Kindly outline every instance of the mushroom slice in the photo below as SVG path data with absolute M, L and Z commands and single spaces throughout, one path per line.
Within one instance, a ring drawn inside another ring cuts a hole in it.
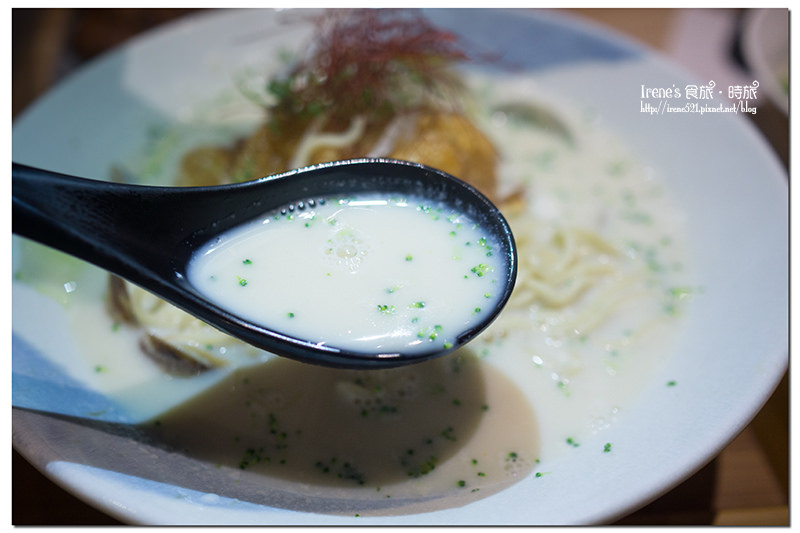
M 139 342 L 140 349 L 153 360 L 166 372 L 172 375 L 181 376 L 191 376 L 196 375 L 213 368 L 205 362 L 197 358 L 192 356 L 191 351 L 184 346 L 180 347 L 174 345 L 155 335 L 149 334 L 143 334 Z
M 139 346 L 143 353 L 158 363 L 165 371 L 175 375 L 194 375 L 209 369 L 225 366 L 230 362 L 222 356 L 227 348 L 242 342 L 225 334 L 152 294 L 116 276 L 110 276 L 107 298 L 107 307 L 112 317 L 141 331 Z
M 137 321 L 133 311 L 129 293 L 127 290 L 127 282 L 118 276 L 110 275 L 108 282 L 108 289 L 106 295 L 106 307 L 111 317 L 120 322 L 132 325 L 137 325 Z

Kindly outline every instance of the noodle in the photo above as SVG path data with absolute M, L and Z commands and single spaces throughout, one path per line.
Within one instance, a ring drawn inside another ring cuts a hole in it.
M 313 153 L 317 150 L 325 148 L 346 148 L 352 145 L 361 138 L 364 133 L 366 125 L 366 119 L 361 116 L 356 116 L 351 121 L 349 128 L 345 132 L 339 133 L 320 133 L 319 129 L 324 121 L 322 120 L 315 121 L 302 137 L 290 162 L 289 168 L 299 168 L 308 165 L 311 161 Z

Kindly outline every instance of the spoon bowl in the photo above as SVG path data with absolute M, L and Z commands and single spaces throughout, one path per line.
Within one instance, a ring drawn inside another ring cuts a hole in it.
M 444 172 L 416 163 L 384 159 L 356 159 L 312 166 L 242 183 L 204 187 L 170 187 L 129 185 L 69 176 L 14 163 L 12 167 L 12 232 L 88 261 L 147 290 L 222 331 L 271 353 L 309 363 L 344 368 L 388 368 L 419 362 L 447 353 L 469 342 L 496 318 L 513 291 L 517 268 L 516 248 L 510 227 L 498 209 L 474 187 Z M 444 203 L 473 219 L 496 238 L 504 268 L 505 286 L 495 306 L 482 312 L 482 319 L 461 333 L 449 347 L 432 347 L 427 351 L 378 353 L 349 350 L 285 334 L 243 318 L 213 303 L 187 280 L 187 267 L 194 252 L 219 235 L 274 209 L 296 210 L 325 197 L 371 192 L 409 194 Z

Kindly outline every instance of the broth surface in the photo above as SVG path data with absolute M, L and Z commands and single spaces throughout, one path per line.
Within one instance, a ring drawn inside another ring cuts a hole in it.
M 506 270 L 502 254 L 494 254 L 498 247 L 492 236 L 463 214 L 423 198 L 371 194 L 315 202 L 296 209 L 276 211 L 225 233 L 198 251 L 189 263 L 188 280 L 213 302 L 242 317 L 282 333 L 319 344 L 365 353 L 425 352 L 452 348 L 460 335 L 477 324 L 494 307 L 505 289 Z
M 501 209 L 513 229 L 519 254 L 519 274 L 513 295 L 497 320 L 468 346 L 466 378 L 457 377 L 448 366 L 432 366 L 432 375 L 416 377 L 417 395 L 393 401 L 391 384 L 412 378 L 402 373 L 358 375 L 333 373 L 280 360 L 210 331 L 192 337 L 198 349 L 225 363 L 209 373 L 189 378 L 167 376 L 137 348 L 137 332 L 116 323 L 104 309 L 104 273 L 26 243 L 14 289 L 20 300 L 37 296 L 64 314 L 61 329 L 76 348 L 43 350 L 76 379 L 130 407 L 140 418 L 160 421 L 161 439 L 205 465 L 219 465 L 235 483 L 236 475 L 260 476 L 259 481 L 311 496 L 335 492 L 358 503 L 414 494 L 480 497 L 526 476 L 534 484 L 540 475 L 558 475 L 560 465 L 576 453 L 595 453 L 598 461 L 616 452 L 613 433 L 644 388 L 671 386 L 654 379 L 681 331 L 685 309 L 696 289 L 686 252 L 687 235 L 682 211 L 670 195 L 663 176 L 641 161 L 585 107 L 558 102 L 539 92 L 536 75 L 524 75 L 503 79 L 475 75 L 468 79 L 477 103 L 476 123 L 502 150 L 499 172 L 504 190 L 518 194 Z M 439 434 L 435 475 L 408 476 L 400 460 L 408 450 L 421 451 L 418 439 L 386 447 L 384 437 L 396 437 L 394 428 L 408 428 L 408 438 Z M 332 475 L 332 458 L 343 458 L 351 445 L 363 445 L 384 441 L 377 449 L 395 455 L 391 463 L 367 454 L 358 461 L 365 485 L 358 484 L 359 476 Z M 270 245 L 258 250 L 264 257 L 233 254 L 232 283 L 224 292 L 258 287 L 257 279 L 241 271 L 262 261 L 280 259 Z M 396 317 L 380 314 L 378 305 L 394 305 L 397 312 L 431 295 L 427 292 L 404 299 L 380 281 L 369 304 L 375 320 Z M 340 280 L 355 279 L 349 268 L 365 266 L 379 247 L 372 242 L 366 256 L 330 254 L 317 250 Z M 15 332 L 38 347 L 47 341 L 36 318 L 15 322 Z M 512 451 L 526 460 L 516 477 L 505 477 L 505 460 Z M 327 414 L 319 427 L 302 420 L 314 414 L 313 404 Z M 315 303 L 319 288 L 300 296 L 287 289 L 289 303 L 302 298 Z M 405 246 L 398 245 L 392 266 L 407 266 Z M 280 439 L 269 431 L 287 434 L 285 456 L 275 453 Z M 434 375 L 449 393 L 431 396 Z M 321 429 L 330 423 L 338 427 L 336 440 L 326 437 Z M 288 224 L 301 236 L 307 230 L 301 217 Z M 456 444 L 441 435 L 451 425 L 459 432 Z M 272 306 L 288 324 L 292 307 Z M 460 349 L 435 364 L 442 365 L 465 355 Z M 342 320 L 330 309 L 315 320 Z M 445 498 L 431 505 L 445 507 L 461 501 Z M 436 225 L 424 218 L 416 233 Z M 549 123 L 533 120 L 544 109 Z M 459 310 L 470 311 L 474 303 L 458 303 Z M 367 218 L 373 215 L 359 208 L 352 213 Z M 247 280 L 247 286 L 237 285 L 236 274 Z

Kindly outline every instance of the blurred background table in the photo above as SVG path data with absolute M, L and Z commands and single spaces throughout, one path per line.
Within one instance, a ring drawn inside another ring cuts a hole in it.
M 682 484 L 649 505 L 620 520 L 619 524 L 644 525 L 789 525 L 789 384 L 786 376 L 775 393 L 753 421 L 709 464 Z M 191 13 L 192 9 L 16 9 L 12 9 L 12 112 L 14 117 L 64 76 L 85 62 L 141 32 Z M 654 48 L 703 79 L 740 78 L 751 75 L 743 64 L 738 46 L 744 11 L 736 9 L 568 9 L 563 11 L 617 31 Z M 17 525 L 114 525 L 117 521 L 85 504 L 48 480 L 14 450 L 12 464 L 12 524 Z M 775 107 L 759 98 L 757 115 L 748 116 L 761 131 L 787 167 L 789 159 L 789 119 Z

